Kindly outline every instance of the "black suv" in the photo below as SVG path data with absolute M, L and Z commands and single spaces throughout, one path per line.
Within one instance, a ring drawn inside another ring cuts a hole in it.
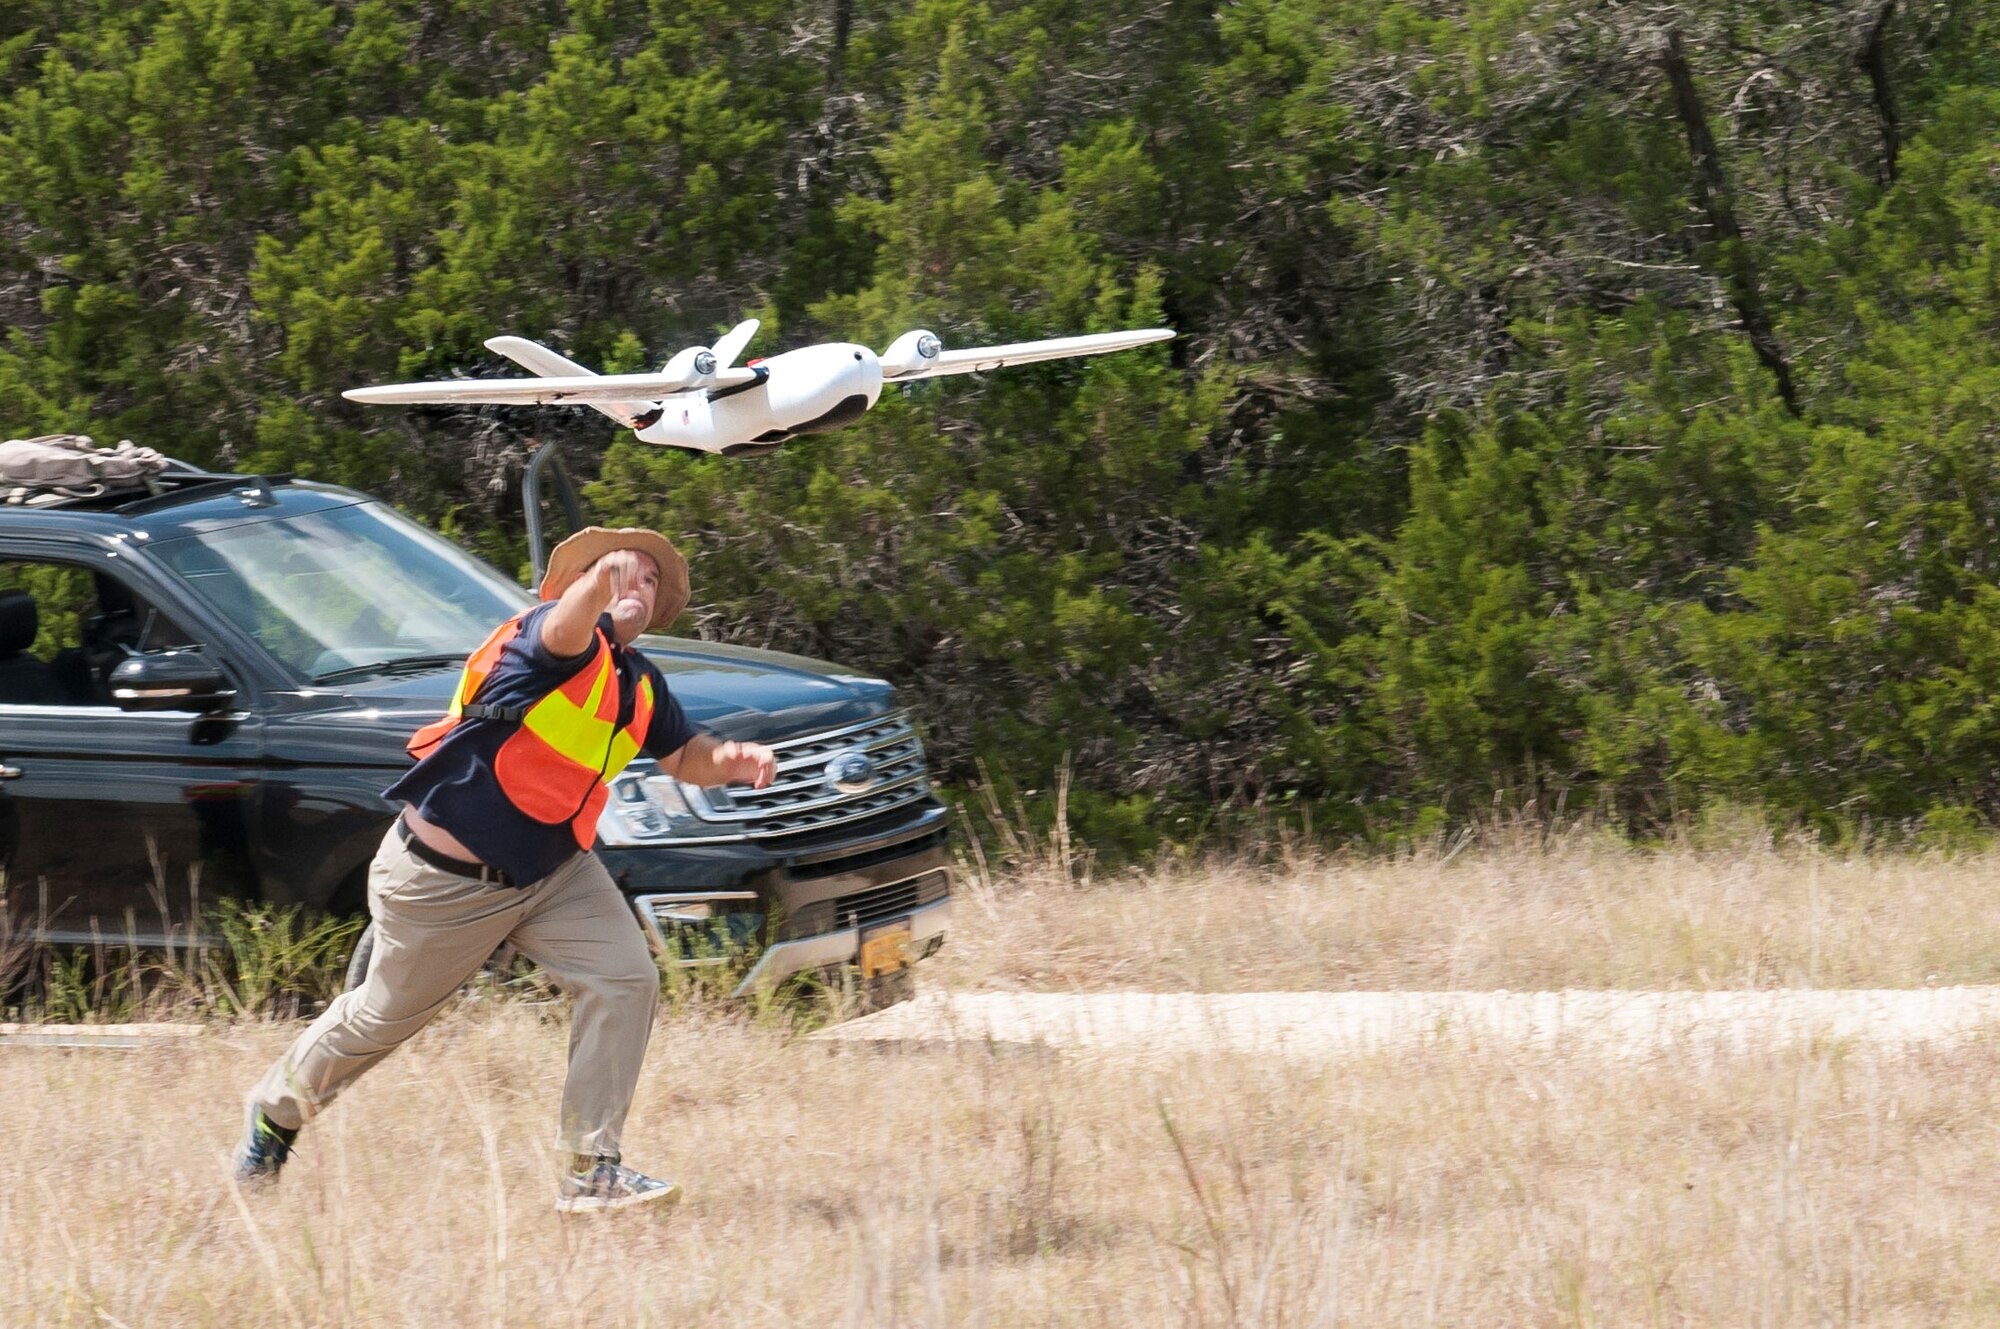
M 354 913 L 365 909 L 365 870 L 397 808 L 382 793 L 408 764 L 406 738 L 445 710 L 465 656 L 495 625 L 533 601 L 527 590 L 364 493 L 282 477 L 214 475 L 176 463 L 145 492 L 0 508 L 0 887 L 11 934 L 55 942 L 186 943 L 206 906 L 223 897 Z M 641 758 L 615 781 L 597 848 L 655 946 L 674 963 L 714 963 L 728 944 L 753 939 L 757 958 L 739 992 L 802 972 L 858 963 L 864 978 L 895 974 L 941 945 L 950 908 L 947 812 L 930 790 L 923 746 L 887 683 L 797 656 L 661 637 L 639 640 L 694 723 L 722 737 L 756 740 L 777 750 L 778 777 L 767 789 L 688 787 Z

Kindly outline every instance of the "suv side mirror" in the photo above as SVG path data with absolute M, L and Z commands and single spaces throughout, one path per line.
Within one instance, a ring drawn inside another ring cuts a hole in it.
M 211 711 L 225 706 L 235 699 L 236 693 L 219 667 L 196 649 L 181 649 L 129 656 L 114 667 L 108 681 L 112 699 L 122 709 L 130 711 L 153 711 L 172 710 Z

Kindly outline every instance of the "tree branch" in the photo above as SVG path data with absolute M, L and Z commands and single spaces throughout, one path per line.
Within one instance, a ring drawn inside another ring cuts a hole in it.
M 1899 118 L 1889 77 L 1886 55 L 1886 31 L 1896 8 L 1896 0 L 1885 0 L 1878 12 L 1864 45 L 1856 56 L 1856 63 L 1868 76 L 1872 90 L 1873 104 L 1881 129 L 1883 152 L 1882 182 L 1889 185 L 1897 179 L 1900 139 Z
M 1773 375 L 1779 395 L 1793 416 L 1802 415 L 1789 361 L 1776 334 L 1734 206 L 1718 150 L 1698 95 L 1679 30 L 1669 29 L 1659 59 L 1673 92 L 1676 111 L 1686 131 L 1692 163 L 1694 196 L 1723 260 L 1730 297 L 1758 358 Z

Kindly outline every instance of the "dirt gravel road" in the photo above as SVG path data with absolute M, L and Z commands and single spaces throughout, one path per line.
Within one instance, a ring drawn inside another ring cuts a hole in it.
M 1947 1043 L 2000 1028 L 2000 985 L 1915 990 L 1567 991 L 1528 992 L 1476 991 L 1283 992 L 1240 994 L 1146 993 L 1051 994 L 927 992 L 907 1003 L 825 1030 L 815 1037 L 837 1044 L 928 1044 L 966 1041 L 1152 1054 L 1212 1049 L 1306 1058 L 1323 1058 L 1416 1048 L 1516 1048 L 1622 1057 L 1668 1050 L 1744 1053 L 1807 1040 L 1833 1040 L 1877 1047 Z

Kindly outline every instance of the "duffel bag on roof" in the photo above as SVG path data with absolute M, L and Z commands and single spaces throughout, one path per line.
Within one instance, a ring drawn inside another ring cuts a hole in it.
M 0 440 L 0 495 L 7 504 L 41 506 L 96 497 L 120 488 L 154 489 L 150 478 L 165 469 L 169 461 L 155 450 L 123 440 L 114 448 L 98 448 L 87 435 L 53 434 L 33 438 Z

